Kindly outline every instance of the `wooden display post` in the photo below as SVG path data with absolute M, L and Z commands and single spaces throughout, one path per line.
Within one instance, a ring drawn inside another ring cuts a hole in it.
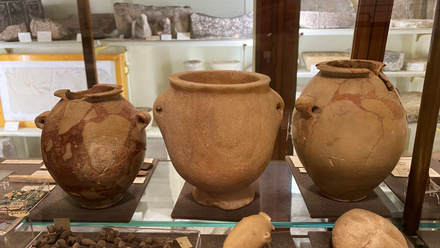
M 89 88 L 98 83 L 97 71 L 96 66 L 96 60 L 94 47 L 94 43 L 91 18 L 91 14 L 89 0 L 77 0 L 78 11 L 79 19 L 79 23 L 81 34 L 84 59 L 86 72 L 87 86 Z

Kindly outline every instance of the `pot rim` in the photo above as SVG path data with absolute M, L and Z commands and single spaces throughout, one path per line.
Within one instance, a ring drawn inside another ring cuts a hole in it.
M 317 64 L 316 66 L 325 76 L 334 77 L 352 78 L 365 77 L 369 77 L 370 72 L 372 72 L 376 75 L 380 75 L 381 69 L 386 65 L 379 61 L 370 60 L 354 59 L 350 59 L 348 60 L 335 60 L 322 62 Z
M 121 85 L 113 84 L 95 84 L 89 89 L 80 91 L 72 92 L 68 89 L 64 89 L 58 90 L 53 94 L 56 96 L 66 100 L 79 100 L 92 99 L 108 97 L 118 95 L 123 92 L 122 87 Z
M 172 74 L 169 78 L 170 85 L 174 88 L 177 88 L 181 90 L 192 91 L 242 91 L 252 89 L 263 88 L 269 85 L 270 81 L 269 77 L 265 75 L 260 73 L 243 71 L 225 70 L 203 70 L 199 71 L 188 71 L 180 72 Z M 243 79 L 252 79 L 244 82 L 232 83 L 210 83 L 209 80 L 218 80 L 219 75 L 227 75 L 231 79 L 241 77 L 241 80 L 244 81 Z M 184 77 L 187 76 L 189 77 L 194 76 L 199 76 L 201 82 L 192 81 Z

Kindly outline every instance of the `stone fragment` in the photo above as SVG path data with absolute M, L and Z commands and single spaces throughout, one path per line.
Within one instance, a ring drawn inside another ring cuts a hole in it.
M 73 37 L 73 35 L 71 31 L 63 26 L 61 23 L 47 19 L 40 19 L 36 18 L 31 21 L 30 26 L 31 33 L 33 37 L 37 37 L 37 32 L 40 31 L 51 31 L 52 33 L 52 39 L 55 40 L 69 39 Z
M 419 109 L 420 109 L 421 97 L 422 93 L 420 92 L 401 92 L 400 94 L 400 98 L 403 106 L 406 112 L 408 123 L 416 122 L 418 121 Z
M 392 19 L 391 22 L 391 27 L 400 28 L 416 29 L 417 28 L 432 28 L 433 24 L 433 20 L 431 19 Z
M 0 32 L 4 30 L 11 25 L 16 25 L 24 23 L 28 26 L 33 18 L 44 18 L 44 11 L 43 6 L 41 0 L 0 0 Z
M 302 1 L 301 4 L 301 11 L 309 11 L 330 12 L 355 12 L 352 2 L 353 1 L 347 0 L 329 0 L 325 1 L 319 0 L 308 0 L 306 1 Z
M 132 22 L 132 38 L 137 39 L 144 39 L 147 37 L 152 36 L 152 31 L 149 25 L 147 17 L 145 14 L 141 14 L 136 20 Z
M 16 151 L 15 146 L 11 139 L 12 138 L 8 138 L 4 137 L 6 138 L 0 138 L 0 157 L 7 158 L 17 158 L 18 156 Z
M 392 248 L 404 248 L 408 246 L 404 237 L 400 231 L 388 220 L 372 212 L 361 209 L 353 209 L 341 215 L 335 223 L 332 232 L 332 244 L 334 248 L 350 248 L 354 247 L 377 248 L 383 247 Z
M 161 18 L 159 18 L 155 23 L 152 31 L 153 35 L 159 35 L 159 36 L 163 34 L 171 34 L 171 22 L 169 18 L 163 17 Z
M 385 71 L 398 71 L 402 69 L 404 64 L 404 53 L 388 51 L 386 51 L 384 57 L 383 63 L 387 64 L 386 65 L 383 69 Z
M 353 28 L 355 24 L 356 17 L 356 13 L 352 12 L 329 12 L 307 11 L 301 11 L 300 16 L 300 27 L 305 28 L 324 29 L 347 28 Z
M 177 6 L 148 6 L 137 4 L 115 3 L 114 8 L 114 17 L 116 22 L 116 26 L 119 34 L 123 35 L 127 38 L 132 36 L 131 28 L 132 30 L 132 22 L 136 20 L 141 14 L 145 14 L 151 27 L 161 18 L 167 18 L 170 20 L 171 32 L 173 38 L 176 38 L 178 32 L 190 32 L 190 20 L 191 8 L 187 6 L 183 7 Z
M 392 14 L 391 18 L 394 19 L 410 19 L 414 18 L 414 4 L 413 0 L 394 0 Z
M 215 17 L 199 13 L 191 13 L 191 25 L 193 38 L 199 39 L 200 38 L 253 38 L 253 12 L 251 12 L 246 14 L 235 17 L 227 18 L 223 18 Z
M 18 33 L 23 32 L 27 32 L 26 24 L 24 23 L 17 25 L 12 25 L 7 27 L 4 31 L 0 33 L 0 40 L 7 41 L 18 41 Z

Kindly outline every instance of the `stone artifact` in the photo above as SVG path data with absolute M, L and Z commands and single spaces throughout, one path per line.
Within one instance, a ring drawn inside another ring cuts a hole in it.
M 349 53 L 341 52 L 303 52 L 301 55 L 302 57 L 307 70 L 311 71 L 313 66 L 314 66 L 319 63 L 332 60 L 343 60 L 350 59 L 350 55 Z
M 116 30 L 116 25 L 114 15 L 113 13 L 99 13 L 95 14 L 91 14 L 91 18 L 93 29 L 93 38 L 102 38 L 106 37 L 111 36 L 112 32 Z M 80 33 L 79 21 L 78 14 L 73 14 L 66 19 L 60 22 L 62 25 L 73 33 L 75 34 Z
M 24 23 L 28 26 L 33 18 L 44 18 L 44 11 L 43 6 L 41 0 L 0 0 L 0 32 L 4 30 L 11 25 L 16 25 Z
M 416 92 L 412 91 L 414 92 L 402 92 L 400 96 L 402 103 L 403 106 L 406 112 L 408 122 L 410 123 L 419 121 L 418 120 L 418 118 L 421 100 L 422 93 L 420 92 Z M 440 120 L 440 115 L 439 118 Z
M 268 244 L 272 242 L 271 236 L 271 232 L 275 229 L 271 223 L 271 219 L 265 212 L 261 212 L 257 215 L 252 215 L 244 218 L 238 222 L 229 234 L 226 239 L 223 245 L 223 248 L 261 248 Z
M 194 200 L 200 204 L 229 210 L 238 209 L 250 203 L 254 199 L 255 193 L 251 185 L 262 173 L 270 160 L 278 131 L 283 115 L 284 103 L 281 97 L 269 87 L 270 78 L 262 74 L 240 71 L 193 71 L 176 73 L 170 76 L 170 87 L 157 98 L 153 106 L 154 116 L 162 134 L 173 165 L 178 173 L 189 183 L 195 187 L 192 193 Z
M 141 14 L 136 20 L 132 22 L 132 38 L 137 39 L 144 39 L 147 37 L 152 36 L 152 32 L 150 26 L 149 26 L 147 17 L 145 14 Z
M 68 29 L 61 24 L 61 23 L 47 19 L 40 19 L 36 18 L 31 20 L 30 27 L 32 37 L 37 37 L 37 32 L 40 31 L 50 31 L 52 36 L 52 39 L 55 40 L 71 39 L 73 37 L 73 33 Z
M 414 4 L 413 0 L 394 0 L 393 2 L 393 6 L 391 19 L 410 19 L 414 18 Z
M 193 38 L 197 39 L 204 38 L 253 38 L 253 12 L 251 12 L 240 16 L 228 18 L 223 18 L 215 17 L 199 13 L 191 13 L 191 29 Z
M 169 18 L 163 17 L 161 18 L 160 18 L 154 23 L 153 28 L 153 35 L 159 35 L 159 36 L 163 34 L 171 34 L 171 22 Z
M 392 19 L 391 22 L 391 27 L 407 29 L 426 28 L 432 28 L 433 24 L 433 20 L 431 19 Z
M 380 248 L 384 247 L 391 248 L 407 248 L 408 246 L 404 236 L 402 234 L 390 221 L 372 212 L 361 209 L 352 209 L 338 218 L 334 225 L 332 232 L 332 244 L 334 248 L 351 248 L 355 247 L 374 248 Z
M 41 150 L 44 163 L 52 176 L 60 187 L 69 195 L 80 203 L 83 208 L 97 209 L 109 207 L 117 203 L 136 177 L 144 159 L 146 148 L 146 137 L 145 128 L 151 119 L 148 113 L 137 111 L 135 107 L 121 96 L 122 86 L 109 84 L 98 84 L 85 91 L 71 92 L 67 90 L 58 90 L 54 94 L 62 99 L 50 111 L 44 112 L 35 119 L 36 126 L 42 129 L 41 142 Z
M 403 68 L 405 55 L 404 53 L 398 52 L 386 51 L 384 55 L 384 57 L 383 61 L 386 66 L 382 69 L 385 71 L 398 71 L 402 69 Z
M 177 32 L 190 32 L 190 20 L 191 8 L 186 6 L 185 7 L 173 6 L 147 6 L 138 4 L 116 3 L 114 5 L 114 13 L 116 24 L 119 34 L 123 34 L 126 38 L 130 38 L 132 33 L 131 32 L 132 22 L 136 20 L 141 14 L 145 14 L 151 27 L 161 18 L 168 18 L 170 22 L 171 33 L 173 38 L 177 38 Z
M 344 201 L 358 201 L 364 199 L 368 193 L 381 183 L 390 173 L 398 162 L 405 147 L 407 126 L 405 113 L 396 90 L 381 71 L 384 64 L 376 61 L 360 60 L 338 60 L 320 63 L 316 67 L 321 71 L 308 83 L 295 103 L 292 120 L 292 137 L 295 149 L 308 174 L 322 194 L 335 200 Z
M 21 23 L 23 24 L 16 25 L 12 25 L 8 27 L 2 32 L 0 34 L 0 40 L 7 41 L 18 41 L 18 33 L 23 32 L 27 32 L 27 28 L 25 23 Z
M 331 0 L 327 1 L 317 0 L 310 0 L 301 2 L 300 23 L 300 27 L 305 28 L 325 29 L 336 28 L 350 28 L 354 27 L 356 16 L 352 1 L 348 0 Z

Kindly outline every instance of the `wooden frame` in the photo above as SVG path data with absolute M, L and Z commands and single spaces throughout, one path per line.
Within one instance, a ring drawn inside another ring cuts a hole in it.
M 0 63 L 4 62 L 8 62 L 7 67 L 11 66 L 12 68 L 14 62 L 20 62 L 20 69 L 27 70 L 35 67 L 36 63 L 34 62 L 52 62 L 56 63 L 56 68 L 58 69 L 62 68 L 68 71 L 70 70 L 69 66 L 73 66 L 71 62 L 79 62 L 74 64 L 76 70 L 77 69 L 84 68 L 84 63 L 83 54 L 7 54 L 3 55 L 0 55 Z M 125 71 L 125 56 L 123 53 L 117 54 L 99 54 L 97 62 L 99 68 L 100 62 L 109 70 L 114 71 L 114 75 L 107 75 L 111 78 L 112 82 L 102 82 L 105 83 L 115 83 L 123 86 L 123 92 L 122 94 L 127 100 L 129 95 L 127 84 L 127 79 Z M 5 111 L 3 101 L 1 98 L 3 91 L 8 90 L 3 87 L 0 87 L 0 127 L 4 126 L 6 121 L 18 121 L 20 127 L 35 127 L 34 121 L 27 118 L 23 119 L 11 119 L 5 120 Z M 86 75 L 84 73 L 84 78 L 80 77 L 81 82 L 81 86 L 83 90 L 87 89 Z M 71 89 L 67 81 L 61 88 L 67 89 Z M 6 68 L 5 67 L 6 63 L 3 64 L 3 69 L 0 73 L 6 74 Z M 32 67 L 26 68 L 27 62 L 32 62 Z M 38 68 L 45 68 L 42 64 L 36 66 Z M 70 63 L 64 63 L 67 67 L 62 67 L 64 61 Z M 0 77 L 0 80 L 4 81 L 5 77 Z M 0 82 L 0 84 L 7 84 L 7 82 Z M 49 97 L 52 97 L 53 92 L 51 92 Z M 112 62 L 110 65 L 104 62 Z M 82 81 L 86 82 L 83 87 Z M 113 65 L 114 63 L 114 68 L 109 68 Z M 35 118 L 39 113 L 35 113 Z M 66 81 L 70 79 L 67 77 Z

